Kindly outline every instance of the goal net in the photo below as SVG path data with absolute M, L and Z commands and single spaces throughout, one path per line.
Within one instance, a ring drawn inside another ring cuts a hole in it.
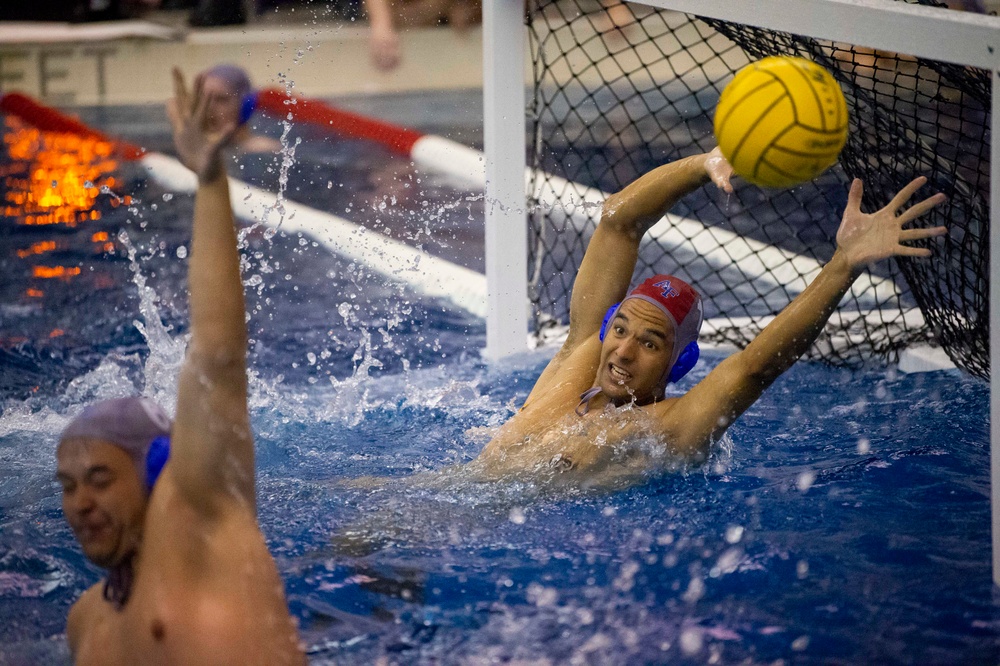
M 765 56 L 783 54 L 805 57 L 827 68 L 840 83 L 850 110 L 850 136 L 838 164 L 814 181 L 786 190 L 765 190 L 741 183 L 732 197 L 707 187 L 688 197 L 646 236 L 635 278 L 657 272 L 676 273 L 693 283 L 703 295 L 707 323 L 702 336 L 743 347 L 811 281 L 835 250 L 835 235 L 852 177 L 865 181 L 864 210 L 878 209 L 917 174 L 930 180 L 918 196 L 942 191 L 950 201 L 916 222 L 919 226 L 948 225 L 951 233 L 942 241 L 928 241 L 933 259 L 894 259 L 872 267 L 858 279 L 807 356 L 850 367 L 872 359 L 896 360 L 899 349 L 919 341 L 942 346 L 957 366 L 983 378 L 988 375 L 988 257 L 990 105 L 990 75 L 986 71 L 688 15 L 615 0 L 530 0 L 527 15 L 534 84 L 527 114 L 532 145 L 528 157 L 535 174 L 529 190 L 529 288 L 536 336 L 567 322 L 571 284 L 600 213 L 591 193 L 616 191 L 655 166 L 713 148 L 712 115 L 721 90 L 743 65 Z M 582 202 L 578 207 L 550 206 L 551 199 Z

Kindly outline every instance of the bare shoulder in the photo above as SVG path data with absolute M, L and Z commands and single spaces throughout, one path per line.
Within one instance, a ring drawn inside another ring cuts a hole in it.
M 86 590 L 72 606 L 67 617 L 67 638 L 72 653 L 77 654 L 82 638 L 86 631 L 87 627 L 93 623 L 103 600 L 101 589 L 104 583 L 97 583 Z
M 526 407 L 530 404 L 536 402 L 541 395 L 550 393 L 557 388 L 564 388 L 576 394 L 588 389 L 595 376 L 600 357 L 601 343 L 596 333 L 581 342 L 571 345 L 569 339 L 548 364 L 536 382 L 524 405 Z
M 680 428 L 683 416 L 683 402 L 680 397 L 675 396 L 665 398 L 645 407 L 647 413 L 655 419 L 661 435 L 665 437 L 673 435 L 677 435 Z
M 709 440 L 699 436 L 690 428 L 693 415 L 688 412 L 686 407 L 691 402 L 684 400 L 685 396 L 667 398 L 647 407 L 649 413 L 655 421 L 659 436 L 667 442 L 669 447 L 677 456 L 688 459 L 694 462 L 702 460 L 708 452 Z

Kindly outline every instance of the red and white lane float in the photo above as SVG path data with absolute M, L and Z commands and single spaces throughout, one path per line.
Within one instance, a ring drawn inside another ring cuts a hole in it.
M 281 201 L 282 215 L 275 215 L 277 195 L 230 178 L 235 215 L 242 219 L 281 227 L 282 231 L 307 233 L 334 252 L 360 262 L 388 278 L 404 282 L 420 293 L 445 299 L 477 316 L 486 316 L 486 284 L 484 275 L 431 255 L 336 216 L 287 200 Z M 480 193 L 486 185 L 483 153 L 445 138 L 420 132 L 344 110 L 270 87 L 253 93 L 244 106 L 247 117 L 256 110 L 293 122 L 306 124 L 342 137 L 370 140 L 412 161 L 419 170 L 448 176 L 452 183 Z M 815 259 L 756 241 L 720 227 L 707 228 L 702 222 L 669 214 L 648 232 L 646 242 L 653 241 L 668 249 L 678 265 L 707 262 L 717 270 L 738 270 L 740 281 L 754 284 L 762 294 L 780 285 L 791 297 L 802 290 L 822 267 Z M 526 168 L 526 180 L 538 205 L 582 234 L 591 232 L 607 193 L 546 173 L 535 179 Z M 14 91 L 0 97 L 0 111 L 10 113 L 43 130 L 74 133 L 109 140 L 104 134 Z M 194 192 L 196 177 L 172 157 L 147 151 L 126 142 L 116 141 L 122 158 L 140 161 L 157 183 L 172 192 Z M 896 283 L 867 273 L 855 284 L 854 293 L 881 302 L 896 295 Z M 719 325 L 731 325 L 726 317 Z
M 281 215 L 275 213 L 278 202 L 276 195 L 230 177 L 234 214 L 241 219 L 280 227 L 284 233 L 306 233 L 337 254 L 349 258 L 390 279 L 402 282 L 422 294 L 445 299 L 476 316 L 486 317 L 486 281 L 482 274 L 439 258 L 331 214 L 288 200 L 281 201 Z M 195 175 L 173 157 L 145 150 L 133 144 L 113 138 L 75 119 L 19 93 L 11 92 L 0 96 L 0 112 L 14 115 L 30 125 L 44 131 L 67 133 L 108 141 L 115 145 L 120 158 L 139 162 L 160 186 L 173 193 L 193 193 L 196 187 Z M 418 133 L 364 118 L 371 130 L 379 132 L 375 140 L 398 151 L 419 142 Z M 276 96 L 269 93 L 263 96 L 265 109 Z M 288 104 L 299 109 L 308 109 L 310 105 Z M 349 136 L 368 136 L 355 131 Z M 282 105 L 282 118 L 289 113 Z

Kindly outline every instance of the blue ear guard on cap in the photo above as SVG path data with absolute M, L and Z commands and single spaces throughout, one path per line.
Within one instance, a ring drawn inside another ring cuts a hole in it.
M 602 343 L 606 336 L 607 329 L 615 314 L 620 304 L 619 302 L 610 307 L 604 316 L 602 322 L 599 333 L 599 339 Z
M 145 461 L 146 480 L 147 492 L 151 492 L 155 483 L 163 468 L 168 460 L 170 452 L 170 441 L 168 436 L 159 436 L 153 440 L 147 453 Z
M 258 102 L 258 96 L 257 92 L 250 92 L 243 97 L 241 104 L 239 116 L 239 124 L 242 126 L 247 122 L 256 110 Z
M 675 383 L 684 377 L 694 366 L 700 358 L 700 349 L 696 341 L 692 341 L 687 344 L 681 352 L 671 369 L 670 373 L 668 377 L 668 382 Z M 610 307 L 603 318 L 599 334 L 599 339 L 602 343 L 606 336 L 608 328 L 616 313 L 620 303 L 616 303 Z
M 668 382 L 676 383 L 688 373 L 692 369 L 699 359 L 700 355 L 700 349 L 696 341 L 691 341 L 682 350 L 672 368 L 668 377 Z

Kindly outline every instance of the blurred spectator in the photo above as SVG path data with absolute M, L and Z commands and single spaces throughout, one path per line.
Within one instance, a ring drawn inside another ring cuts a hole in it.
M 447 25 L 461 31 L 481 21 L 481 0 L 362 0 L 364 9 L 368 17 L 371 32 L 369 45 L 372 60 L 379 69 L 388 70 L 395 68 L 401 61 L 400 31 L 408 28 Z

